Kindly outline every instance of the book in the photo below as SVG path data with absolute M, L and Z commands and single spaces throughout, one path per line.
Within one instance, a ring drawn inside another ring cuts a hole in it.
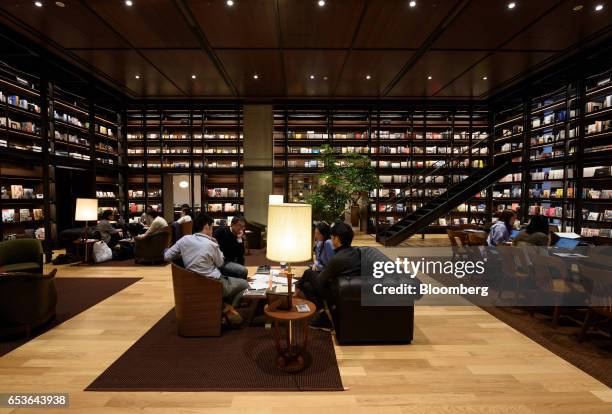
M 33 216 L 34 220 L 39 221 L 43 220 L 44 218 L 42 209 L 33 209 Z
M 19 212 L 19 221 L 22 222 L 27 221 L 31 221 L 32 219 L 32 217 L 29 209 L 20 209 Z
M 11 198 L 14 199 L 22 199 L 23 197 L 23 189 L 22 185 L 11 185 Z
M 14 222 L 15 218 L 15 211 L 12 209 L 2 209 L 2 222 L 6 223 L 10 223 Z

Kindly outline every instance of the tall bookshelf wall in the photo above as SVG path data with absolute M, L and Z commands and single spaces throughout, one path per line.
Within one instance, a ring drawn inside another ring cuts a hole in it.
M 587 77 L 579 77 L 536 89 L 532 94 L 518 101 L 498 103 L 494 111 L 493 142 L 495 164 L 509 161 L 515 163 L 520 171 L 505 177 L 492 187 L 494 211 L 512 208 L 519 211 L 522 220 L 527 221 L 535 214 L 543 214 L 562 231 L 573 231 L 591 239 L 611 237 L 612 219 L 612 71 L 608 69 Z
M 179 182 L 188 187 L 190 196 L 188 204 L 197 211 L 203 210 L 211 214 L 218 222 L 243 211 L 242 158 L 243 149 L 242 124 L 242 112 L 237 105 L 223 107 L 183 108 L 132 108 L 127 111 L 127 137 L 129 217 L 132 221 L 142 214 L 146 204 L 161 212 L 172 208 L 174 218 L 178 217 L 181 205 L 164 206 L 165 193 L 173 191 L 172 184 L 163 177 L 174 176 L 187 177 Z

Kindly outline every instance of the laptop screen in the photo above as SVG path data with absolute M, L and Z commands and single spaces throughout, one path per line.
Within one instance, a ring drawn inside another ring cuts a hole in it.
M 580 239 L 576 239 L 560 238 L 556 244 L 555 247 L 563 248 L 568 249 L 573 249 L 580 243 Z
M 515 239 L 519 233 L 519 231 L 517 230 L 512 230 L 510 237 L 511 240 Z

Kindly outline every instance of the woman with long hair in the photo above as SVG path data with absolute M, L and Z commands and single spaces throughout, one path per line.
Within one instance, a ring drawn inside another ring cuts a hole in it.
M 510 240 L 512 229 L 517 216 L 513 210 L 505 210 L 500 213 L 498 221 L 494 223 L 490 230 L 487 240 L 487 244 L 490 246 L 495 246 L 502 245 Z

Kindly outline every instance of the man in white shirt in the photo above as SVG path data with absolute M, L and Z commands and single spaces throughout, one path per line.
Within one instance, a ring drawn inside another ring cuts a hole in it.
M 143 238 L 155 233 L 168 226 L 167 221 L 161 216 L 160 216 L 158 212 L 154 210 L 152 210 L 146 213 L 149 218 L 151 223 L 146 231 L 143 235 L 136 236 L 135 238 Z
M 219 280 L 222 284 L 222 295 L 224 300 L 232 305 L 225 305 L 222 311 L 232 325 L 239 325 L 243 320 L 234 308 L 239 304 L 243 293 L 249 286 L 245 279 L 237 278 L 222 274 L 221 268 L 224 263 L 224 257 L 217 242 L 212 236 L 213 220 L 208 214 L 200 212 L 195 218 L 193 226 L 194 234 L 185 236 L 180 239 L 171 247 L 165 251 L 164 257 L 166 261 L 171 261 L 181 257 L 185 268 L 203 276 Z

